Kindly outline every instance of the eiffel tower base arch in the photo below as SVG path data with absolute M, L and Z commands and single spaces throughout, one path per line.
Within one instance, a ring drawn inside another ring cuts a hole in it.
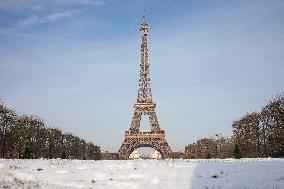
M 158 151 L 161 155 L 163 159 L 168 158 L 169 158 L 172 152 L 165 138 L 165 132 L 161 130 L 162 131 L 152 132 L 147 132 L 131 133 L 131 131 L 126 131 L 125 137 L 124 141 L 121 146 L 118 153 L 120 159 L 129 159 L 129 155 L 136 149 L 142 147 L 149 147 L 154 149 Z

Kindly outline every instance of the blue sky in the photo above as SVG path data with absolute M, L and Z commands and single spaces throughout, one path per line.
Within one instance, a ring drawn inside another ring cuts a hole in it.
M 10 0 L 0 2 L 0 99 L 21 113 L 38 115 L 44 119 L 48 125 L 58 127 L 65 131 L 69 131 L 96 143 L 106 150 L 117 151 L 124 139 L 124 131 L 129 128 L 133 112 L 133 106 L 137 94 L 140 50 L 140 40 L 139 27 L 144 13 L 149 23 L 149 53 L 151 78 L 153 97 L 157 104 L 157 113 L 161 128 L 166 130 L 167 139 L 173 150 L 182 150 L 185 145 L 193 142 L 202 137 L 213 136 L 218 133 L 228 137 L 231 133 L 231 122 L 249 111 L 258 111 L 272 97 L 284 91 L 284 1 L 174 1 L 164 0 L 146 1 L 70 0 Z M 143 119 L 142 130 L 150 129 Z

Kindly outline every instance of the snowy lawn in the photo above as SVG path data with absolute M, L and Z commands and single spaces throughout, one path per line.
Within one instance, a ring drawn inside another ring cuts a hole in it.
M 0 188 L 48 188 L 52 189 L 61 188 L 65 188 L 124 189 L 185 189 L 252 189 L 284 189 L 284 159 L 247 159 L 235 160 L 231 159 L 219 160 L 141 160 L 115 161 L 106 161 L 62 160 L 58 159 L 50 160 L 10 160 L 0 159 Z

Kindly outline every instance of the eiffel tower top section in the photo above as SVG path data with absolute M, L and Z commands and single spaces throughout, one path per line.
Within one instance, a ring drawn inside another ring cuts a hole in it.
M 148 29 L 148 24 L 145 17 L 143 17 L 143 21 L 142 21 L 140 29 L 141 35 L 141 53 L 140 72 L 139 85 L 137 101 L 136 104 L 153 104 L 152 97 L 150 82 L 149 64 L 148 57 L 148 47 L 147 43 Z

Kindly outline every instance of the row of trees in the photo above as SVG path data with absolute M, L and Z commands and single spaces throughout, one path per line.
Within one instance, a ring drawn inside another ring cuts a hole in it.
M 234 121 L 232 126 L 236 144 L 239 146 L 241 153 L 243 157 L 284 157 L 284 98 L 283 94 L 278 96 L 265 105 L 260 112 L 251 112 L 246 114 L 238 120 Z
M 247 113 L 239 119 L 233 122 L 232 126 L 233 130 L 233 135 L 227 138 L 219 135 L 209 138 L 203 138 L 192 144 L 187 145 L 185 148 L 185 156 L 188 158 L 218 158 L 241 157 L 247 157 L 251 158 L 256 157 L 284 157 L 284 96 L 282 94 L 271 100 L 264 106 L 260 112 L 251 112 Z
M 54 128 L 46 127 L 44 121 L 40 118 L 36 116 L 18 115 L 14 110 L 9 108 L 2 102 L 0 102 L 0 154 L 1 158 L 59 158 L 82 159 L 93 159 L 97 160 L 100 159 L 100 147 L 96 145 L 91 142 L 87 142 L 83 139 L 70 133 L 63 133 L 59 128 Z
M 200 139 L 195 143 L 187 145 L 185 148 L 185 156 L 186 158 L 195 159 L 203 159 L 218 158 L 222 158 L 233 157 L 234 140 L 232 138 L 228 138 L 224 137 L 221 135 L 216 135 L 216 136 L 208 138 L 204 138 Z

